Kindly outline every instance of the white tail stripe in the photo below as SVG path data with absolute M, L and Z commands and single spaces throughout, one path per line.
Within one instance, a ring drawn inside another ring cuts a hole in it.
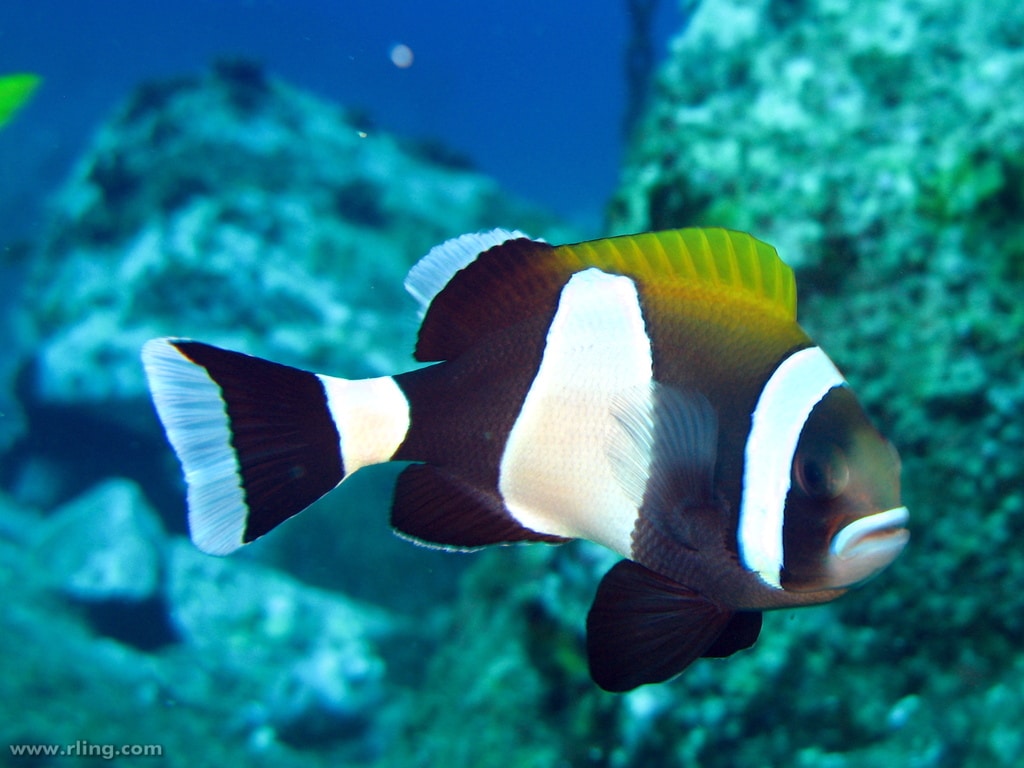
M 790 488 L 792 462 L 803 427 L 812 410 L 830 390 L 846 383 L 839 371 L 819 347 L 808 347 L 793 354 L 781 363 L 764 386 L 752 416 L 752 423 L 745 450 L 744 478 L 738 530 L 739 553 L 746 567 L 755 572 L 770 586 L 781 589 L 780 574 L 783 565 L 783 528 L 786 499 Z
M 223 555 L 242 547 L 248 510 L 244 498 L 239 465 L 232 443 L 228 416 L 220 388 L 209 376 L 206 369 L 188 359 L 167 339 L 154 339 L 143 345 L 142 358 L 153 400 L 170 442 L 181 462 L 186 480 L 190 534 L 196 545 L 206 553 Z
M 389 461 L 407 435 L 410 422 L 410 405 L 403 392 L 391 376 L 359 380 L 349 380 L 322 375 L 318 375 L 325 389 L 328 405 L 339 435 L 344 472 L 346 476 L 362 467 Z

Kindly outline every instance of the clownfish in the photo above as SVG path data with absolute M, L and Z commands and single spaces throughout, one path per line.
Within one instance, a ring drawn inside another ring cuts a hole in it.
M 724 657 L 754 644 L 764 610 L 829 602 L 888 566 L 909 541 L 907 508 L 901 504 L 898 453 L 871 423 L 837 367 L 797 324 L 795 276 L 772 247 L 743 232 L 692 228 L 602 239 L 557 247 L 506 229 L 460 236 L 434 248 L 409 271 L 405 285 L 423 310 L 414 359 L 430 365 L 392 376 L 352 380 L 317 374 L 182 338 L 155 338 L 144 345 L 142 359 L 156 410 L 184 470 L 191 538 L 207 553 L 226 554 L 274 529 L 364 466 L 393 461 L 410 462 L 396 478 L 390 520 L 397 533 L 421 543 L 461 550 L 515 542 L 563 542 L 582 537 L 623 557 L 601 580 L 586 622 L 586 646 L 591 676 L 605 690 L 622 691 L 672 678 L 700 657 Z

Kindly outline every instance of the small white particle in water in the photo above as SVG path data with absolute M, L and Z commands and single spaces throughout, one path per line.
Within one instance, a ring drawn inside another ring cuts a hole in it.
M 395 44 L 391 49 L 389 54 L 392 62 L 395 66 L 401 69 L 409 68 L 413 64 L 414 56 L 411 48 L 404 44 Z

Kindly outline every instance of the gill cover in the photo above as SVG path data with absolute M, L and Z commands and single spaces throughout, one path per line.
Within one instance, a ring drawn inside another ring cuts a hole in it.
M 910 537 L 905 526 L 909 515 L 899 499 L 899 459 L 891 445 L 873 428 L 848 387 L 834 387 L 813 409 L 804 426 L 793 457 L 783 533 L 784 565 L 780 584 L 786 590 L 803 591 L 844 588 L 865 581 L 883 570 L 899 555 Z

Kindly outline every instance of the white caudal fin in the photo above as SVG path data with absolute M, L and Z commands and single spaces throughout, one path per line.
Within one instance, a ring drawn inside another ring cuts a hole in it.
M 402 422 L 401 409 L 394 393 L 378 380 L 349 383 L 186 339 L 153 339 L 143 347 L 142 358 L 156 410 L 183 468 L 187 487 L 190 534 L 198 547 L 212 554 L 226 554 L 260 536 L 313 503 L 360 466 L 388 460 L 401 439 L 373 400 L 378 395 L 384 398 L 384 413 L 400 412 L 392 421 Z M 346 403 L 342 393 L 352 395 L 352 403 Z M 346 428 L 352 431 L 346 440 L 341 437 Z

